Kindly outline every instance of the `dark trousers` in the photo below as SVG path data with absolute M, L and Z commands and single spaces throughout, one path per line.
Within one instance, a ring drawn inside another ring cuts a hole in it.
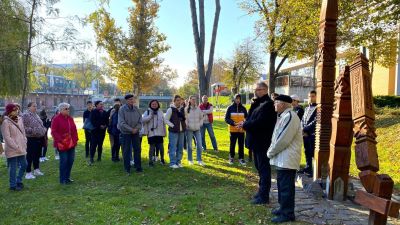
M 26 172 L 29 173 L 33 170 L 31 168 L 33 163 L 33 169 L 39 169 L 39 160 L 41 155 L 41 151 L 43 146 L 43 138 L 27 137 L 27 165 Z
M 87 129 L 84 130 L 85 136 L 85 157 L 88 158 L 90 153 L 90 149 L 91 135 L 91 131 Z
M 279 210 L 281 214 L 282 215 L 287 218 L 294 218 L 295 216 L 294 212 L 295 202 L 295 182 L 296 170 L 290 169 L 278 169 L 277 171 L 277 175 L 278 197 L 278 201 L 280 206 Z
M 72 168 L 74 162 L 75 154 L 75 148 L 73 148 L 67 151 L 59 151 L 60 161 L 59 169 L 60 177 L 60 183 L 64 183 L 68 181 L 70 178 L 70 176 Z
M 114 139 L 113 137 L 112 153 L 111 151 L 112 155 L 112 159 L 113 161 L 115 160 L 119 160 L 119 155 L 121 144 L 120 145 L 119 135 L 113 135 Z M 110 135 L 111 137 L 111 134 Z
M 315 136 L 313 135 L 309 135 L 311 136 L 303 137 L 305 152 L 306 160 L 306 164 L 307 172 L 311 173 L 312 171 L 312 160 L 314 156 L 315 140 Z
M 235 154 L 235 150 L 237 139 L 238 141 L 238 149 L 239 159 L 244 159 L 244 142 L 245 134 L 243 133 L 235 132 L 231 132 L 230 135 L 230 158 L 234 158 Z
M 130 162 L 132 158 L 132 148 L 133 150 L 133 156 L 136 169 L 139 170 L 141 169 L 141 147 L 139 134 L 121 134 L 120 137 L 120 142 L 122 143 L 123 149 L 123 154 L 124 168 L 126 172 L 130 173 L 131 171 L 131 167 Z
M 160 155 L 161 157 L 161 161 L 164 161 L 164 150 L 163 143 L 159 143 L 155 144 L 150 144 L 149 157 L 149 161 L 154 161 L 154 157 Z
M 266 155 L 266 154 L 265 150 L 258 149 L 254 151 L 254 163 L 259 175 L 260 180 L 259 181 L 259 189 L 258 194 L 259 198 L 263 199 L 264 200 L 269 201 L 269 194 L 271 186 L 271 169 L 269 159 Z
M 97 148 L 98 156 L 98 160 L 101 160 L 102 151 L 106 130 L 98 129 L 94 129 L 92 132 L 90 146 L 90 158 L 93 159 L 96 152 L 96 148 Z
M 41 153 L 41 156 L 39 157 L 46 157 L 47 151 L 48 141 L 47 132 L 46 135 L 43 139 L 43 144 L 41 145 L 43 145 Z

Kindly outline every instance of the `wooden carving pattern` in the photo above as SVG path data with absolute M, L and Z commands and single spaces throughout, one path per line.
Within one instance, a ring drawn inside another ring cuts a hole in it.
M 314 156 L 315 158 L 314 179 L 321 178 L 323 174 L 327 174 L 330 147 L 330 143 L 332 128 L 332 124 L 331 122 L 333 109 L 334 97 L 335 66 L 336 54 L 337 30 L 338 2 L 337 0 L 323 0 L 320 18 L 319 47 L 319 52 L 317 72 L 317 116 L 316 133 L 315 152 Z M 321 171 L 324 167 L 326 171 Z
M 335 87 L 335 96 L 334 113 L 331 118 L 332 124 L 332 130 L 330 142 L 329 167 L 329 191 L 328 195 L 329 199 L 345 200 L 347 194 L 350 162 L 352 137 L 353 135 L 352 130 L 353 124 L 351 108 L 350 72 L 347 65 L 345 69 L 336 80 Z M 335 185 L 341 185 L 341 187 L 335 187 Z

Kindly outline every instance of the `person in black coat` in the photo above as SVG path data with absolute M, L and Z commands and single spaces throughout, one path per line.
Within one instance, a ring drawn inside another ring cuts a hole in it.
M 305 108 L 305 112 L 301 121 L 303 136 L 304 145 L 306 160 L 306 166 L 305 168 L 300 170 L 299 172 L 301 173 L 305 173 L 309 176 L 312 176 L 312 160 L 314 156 L 315 140 L 316 118 L 317 107 L 316 100 L 316 92 L 314 91 L 310 91 L 308 95 L 309 100 L 309 104 L 310 105 Z
M 85 157 L 88 158 L 89 158 L 90 149 L 91 135 L 91 131 L 92 131 L 89 127 L 85 126 L 90 120 L 90 114 L 93 108 L 93 104 L 92 101 L 87 101 L 86 105 L 87 109 L 85 110 L 83 114 L 83 118 L 85 138 Z
M 103 109 L 104 105 L 102 101 L 96 101 L 95 104 L 95 109 L 92 110 L 90 114 L 90 120 L 94 128 L 92 131 L 90 147 L 90 164 L 94 163 L 94 156 L 97 148 L 98 156 L 97 161 L 101 161 L 103 143 L 104 141 L 106 130 L 108 124 L 108 117 L 107 112 Z
M 247 117 L 247 111 L 245 107 L 241 103 L 241 94 L 236 94 L 232 104 L 227 109 L 225 116 L 225 122 L 229 125 L 230 135 L 230 151 L 229 164 L 233 164 L 234 162 L 235 151 L 236 141 L 238 142 L 239 163 L 244 166 L 246 163 L 244 159 L 244 142 L 245 134 L 243 128 L 238 128 L 244 121 Z
M 252 201 L 253 204 L 265 204 L 269 203 L 269 195 L 271 184 L 271 169 L 269 159 L 266 155 L 268 149 L 271 143 L 271 140 L 277 117 L 274 107 L 274 103 L 268 94 L 268 86 L 263 82 L 259 82 L 256 87 L 255 92 L 256 99 L 254 101 L 251 105 L 247 119 L 242 126 L 246 132 L 248 148 L 252 150 L 254 154 L 254 160 L 255 166 L 258 171 L 260 179 L 259 182 L 259 188 L 258 192 L 254 197 Z

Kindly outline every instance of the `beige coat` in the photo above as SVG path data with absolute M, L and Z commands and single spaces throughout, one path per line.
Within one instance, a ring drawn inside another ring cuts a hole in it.
M 18 123 L 16 123 L 12 120 L 9 117 L 5 116 L 1 128 L 2 133 L 5 145 L 4 148 L 5 154 L 7 158 L 10 158 L 19 156 L 26 155 L 27 141 L 24 128 L 23 121 L 21 117 L 18 117 Z

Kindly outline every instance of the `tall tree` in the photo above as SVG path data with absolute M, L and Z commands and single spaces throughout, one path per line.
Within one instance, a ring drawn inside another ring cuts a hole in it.
M 0 3 L 0 26 L 0 78 L 0 96 L 19 96 L 21 93 L 23 81 L 23 72 L 22 68 L 24 67 L 24 49 L 25 49 L 28 31 L 25 21 L 21 20 L 25 15 L 24 7 L 15 0 L 2 0 Z
M 169 49 L 169 46 L 165 44 L 166 36 L 160 33 L 155 25 L 155 21 L 159 9 L 159 5 L 156 0 L 132 0 L 135 6 L 129 9 L 130 15 L 129 20 L 129 33 L 125 34 L 120 27 L 116 26 L 115 21 L 106 10 L 104 6 L 90 15 L 89 21 L 93 26 L 97 36 L 97 42 L 99 46 L 105 48 L 109 56 L 109 65 L 112 69 L 112 74 L 117 79 L 119 88 L 123 91 L 131 91 L 138 96 L 142 90 L 154 85 L 153 81 L 157 78 L 153 71 L 161 65 L 162 59 L 158 56 Z
M 215 46 L 218 27 L 219 17 L 221 8 L 220 4 L 220 0 L 215 0 L 216 9 L 215 12 L 212 32 L 210 48 L 208 61 L 206 70 L 205 65 L 204 59 L 205 41 L 205 29 L 204 6 L 204 0 L 198 0 L 199 10 L 199 18 L 197 15 L 196 0 L 190 0 L 190 6 L 193 32 L 195 48 L 196 48 L 197 68 L 199 84 L 199 92 L 200 96 L 205 95 L 209 95 L 210 81 L 211 76 L 213 67 L 214 55 Z
M 259 53 L 256 45 L 251 40 L 247 39 L 244 42 L 236 47 L 233 58 L 228 65 L 229 67 L 226 71 L 225 81 L 228 85 L 232 87 L 233 93 L 239 93 L 240 90 L 244 85 L 254 83 L 259 76 L 261 68 L 262 63 L 259 59 Z
M 310 58 L 315 55 L 316 51 L 318 31 L 318 25 L 320 2 L 313 0 L 305 0 L 301 1 L 293 0 L 287 0 L 283 1 L 277 0 L 243 0 L 240 5 L 245 10 L 250 14 L 257 14 L 261 17 L 255 26 L 258 37 L 265 37 L 265 43 L 267 51 L 269 55 L 269 89 L 270 93 L 275 91 L 275 78 L 284 63 L 287 59 Z

